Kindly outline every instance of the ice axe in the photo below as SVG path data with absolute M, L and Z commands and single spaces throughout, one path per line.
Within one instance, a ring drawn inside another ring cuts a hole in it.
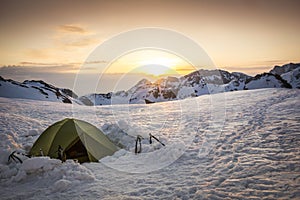
M 149 132 L 150 138 L 149 143 L 152 144 L 152 138 L 153 138 L 161 144 L 161 145 L 165 146 L 165 144 L 160 141 L 160 140 L 150 133 Z

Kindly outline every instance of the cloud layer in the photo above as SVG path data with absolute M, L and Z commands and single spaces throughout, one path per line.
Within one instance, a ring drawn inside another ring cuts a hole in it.
M 79 25 L 71 25 L 67 24 L 65 25 L 61 25 L 57 27 L 57 30 L 62 32 L 71 33 L 86 34 L 90 34 L 90 31 L 89 31 L 85 29 Z

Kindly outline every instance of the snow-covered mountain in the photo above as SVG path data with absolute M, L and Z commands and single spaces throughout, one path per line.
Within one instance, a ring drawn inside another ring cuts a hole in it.
M 30 99 L 37 100 L 57 102 L 70 103 L 76 103 L 81 104 L 81 102 L 77 100 L 78 97 L 72 90 L 68 89 L 64 89 L 58 88 L 45 82 L 40 80 L 38 81 L 33 80 L 29 81 L 27 80 L 21 83 L 10 79 L 5 79 L 0 76 L 0 97 L 15 98 Z
M 209 94 L 232 91 L 243 90 L 266 88 L 299 88 L 300 65 L 288 64 L 294 67 L 288 67 L 284 66 L 280 67 L 277 66 L 275 70 L 268 73 L 259 74 L 253 77 L 239 72 L 235 72 L 231 73 L 223 70 L 207 70 L 201 69 L 179 78 L 175 77 L 170 77 L 162 78 L 154 82 L 144 79 L 140 81 L 128 91 L 122 91 L 114 93 L 102 94 L 94 94 L 86 95 L 79 98 L 85 100 L 89 103 L 85 105 L 99 105 L 122 104 L 148 103 L 161 102 L 173 100 L 177 100 Z M 285 73 L 276 73 L 276 71 Z
M 288 63 L 290 64 L 286 64 L 281 66 L 276 65 L 271 71 L 270 69 L 270 73 L 275 74 L 281 75 L 294 70 L 300 67 L 300 63 Z
M 297 88 L 300 89 L 300 63 L 294 64 L 295 63 L 291 63 L 284 65 L 280 67 L 281 66 L 275 66 L 270 72 L 270 73 L 279 75 L 289 83 L 293 88 Z
M 276 74 L 264 73 L 262 74 L 257 75 L 247 80 L 246 80 L 244 89 L 252 89 L 269 88 L 292 88 L 292 86 L 285 80 L 280 76 Z
M 276 66 L 268 73 L 259 74 L 253 77 L 239 72 L 230 72 L 223 70 L 207 70 L 201 69 L 181 77 L 165 77 L 153 82 L 143 79 L 127 91 L 112 92 L 104 94 L 90 94 L 79 97 L 71 90 L 58 88 L 43 81 L 25 81 L 22 83 L 0 77 L 0 97 L 19 98 L 31 99 L 57 102 L 82 104 L 91 106 L 96 105 L 126 104 L 149 103 L 161 102 L 173 100 L 177 100 L 209 94 L 232 91 L 266 88 L 300 88 L 300 63 L 296 64 L 291 63 L 281 66 Z

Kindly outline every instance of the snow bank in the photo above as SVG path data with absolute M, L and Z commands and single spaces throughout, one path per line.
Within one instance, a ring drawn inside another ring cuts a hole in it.
M 48 157 L 33 157 L 33 158 L 25 160 L 21 166 L 20 170 L 22 170 L 26 172 L 26 174 L 30 174 L 35 173 L 45 172 L 53 170 L 56 166 L 60 165 L 61 161 L 56 159 L 51 159 Z
M 121 148 L 125 149 L 129 151 L 134 152 L 134 151 L 137 135 L 142 135 L 143 138 L 142 141 L 143 152 L 149 152 L 160 148 L 162 145 L 158 143 L 153 139 L 154 141 L 152 145 L 149 144 L 149 140 L 150 136 L 144 133 L 146 132 L 139 127 L 135 126 L 128 123 L 124 120 L 120 120 L 116 123 L 107 123 L 103 125 L 101 129 L 109 138 L 112 142 Z M 162 136 L 158 139 L 163 142 L 166 142 L 167 138 Z
M 90 182 L 95 180 L 93 173 L 88 169 L 82 165 L 71 160 L 68 160 L 64 163 L 56 159 L 52 159 L 48 157 L 32 157 L 34 158 L 29 158 L 23 161 L 23 163 L 18 163 L 12 162 L 8 164 L 0 164 L 0 179 L 2 184 L 6 185 L 15 184 L 19 182 L 20 184 L 24 183 L 29 182 L 33 179 L 37 179 L 41 184 L 41 186 L 46 185 L 52 184 L 51 189 L 54 191 L 62 191 L 68 188 L 73 185 L 81 184 L 85 182 Z M 44 181 L 40 180 L 46 180 Z
M 121 148 L 129 149 L 133 144 L 135 140 L 136 137 L 134 136 L 129 135 L 127 132 L 129 129 L 129 125 L 123 120 L 121 121 L 118 122 L 120 123 L 107 123 L 103 125 L 101 129 L 108 137 L 112 142 Z

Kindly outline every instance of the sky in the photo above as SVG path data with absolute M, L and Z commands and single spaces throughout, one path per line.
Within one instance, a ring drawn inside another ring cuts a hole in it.
M 67 0 L 62 1 L 56 0 L 47 1 L 31 0 L 22 1 L 14 0 L 0 0 L 0 67 L 0 75 L 22 81 L 26 79 L 42 79 L 60 87 L 72 88 L 76 74 L 87 58 L 95 48 L 115 35 L 138 28 L 149 27 L 154 27 L 176 31 L 191 39 L 201 46 L 214 63 L 217 68 L 233 71 L 238 71 L 253 75 L 268 71 L 275 65 L 280 65 L 292 62 L 299 62 L 300 42 L 300 28 L 299 24 L 300 14 L 300 1 L 294 0 L 255 0 L 251 1 L 235 0 L 187 0 L 183 1 L 173 0 L 135 0 L 113 1 L 89 0 L 85 1 Z M 136 74 L 144 72 L 148 76 L 158 75 L 171 70 L 179 74 L 187 73 L 193 70 L 193 66 L 189 66 L 183 58 L 161 51 L 142 51 L 125 55 L 114 62 L 114 70 L 108 71 L 112 74 L 104 82 L 105 88 L 98 87 L 98 92 L 108 92 L 112 87 L 106 87 L 112 79 L 119 79 L 124 73 L 133 72 L 130 76 L 134 77 L 123 89 L 127 88 L 141 77 Z M 171 69 L 150 70 L 142 66 L 151 66 L 168 66 Z

